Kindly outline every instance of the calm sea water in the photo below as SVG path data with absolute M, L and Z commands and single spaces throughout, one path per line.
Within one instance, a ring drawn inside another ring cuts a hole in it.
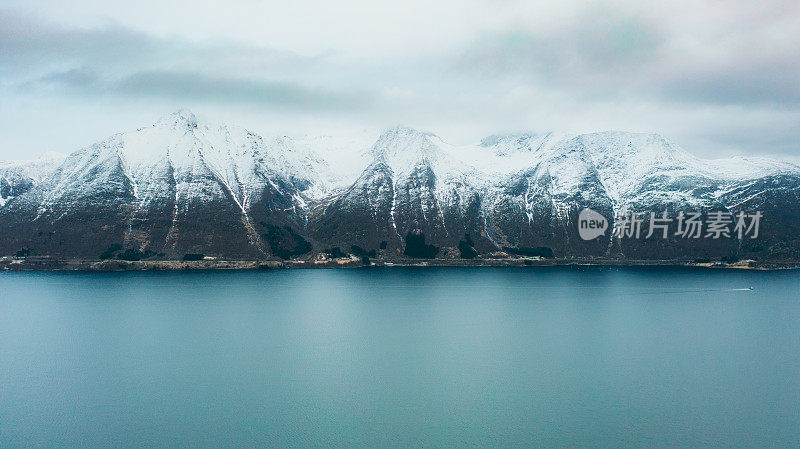
M 608 447 L 800 447 L 800 272 L 759 272 L 674 269 L 590 269 L 394 268 L 370 269 L 246 272 L 81 274 L 47 273 L 0 273 L 0 448 L 286 447 Z

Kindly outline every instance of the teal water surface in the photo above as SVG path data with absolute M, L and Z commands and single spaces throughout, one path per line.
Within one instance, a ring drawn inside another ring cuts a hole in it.
M 652 447 L 787 448 L 800 446 L 800 272 L 764 272 L 647 268 L 417 268 L 168 273 L 0 273 L 0 448 L 18 448 L 421 447 Z

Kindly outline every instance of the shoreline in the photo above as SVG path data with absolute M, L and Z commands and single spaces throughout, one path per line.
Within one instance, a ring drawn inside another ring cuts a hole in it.
M 666 260 L 588 259 L 514 258 L 490 259 L 420 259 L 374 260 L 367 264 L 358 259 L 353 258 L 318 260 L 224 260 L 218 259 L 193 261 L 171 260 L 148 260 L 142 261 L 63 259 L 41 257 L 35 258 L 0 260 L 0 271 L 76 271 L 99 272 L 144 271 L 242 270 L 315 269 L 370 268 L 393 267 L 518 267 L 522 268 L 549 267 L 674 267 L 716 269 L 761 270 L 785 270 L 800 269 L 800 262 L 759 262 L 750 260 L 733 263 L 715 262 L 697 262 Z

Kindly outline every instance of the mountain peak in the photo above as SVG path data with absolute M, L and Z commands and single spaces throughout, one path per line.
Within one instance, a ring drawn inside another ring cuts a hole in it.
M 372 147 L 371 152 L 374 157 L 392 158 L 403 157 L 403 158 L 420 153 L 425 154 L 433 150 L 437 147 L 433 140 L 439 138 L 432 133 L 419 131 L 415 129 L 403 126 L 398 126 L 384 131 Z
M 395 126 L 384 131 L 379 137 L 375 144 L 376 147 L 389 145 L 394 143 L 403 144 L 414 142 L 421 142 L 435 136 L 435 135 L 429 132 L 420 131 L 416 129 L 404 126 Z
M 190 110 L 186 108 L 181 108 L 163 117 L 157 122 L 156 126 L 168 126 L 176 128 L 196 128 L 198 125 L 198 120 L 195 114 Z
M 483 139 L 480 143 L 480 147 L 490 149 L 496 154 L 500 156 L 508 156 L 521 153 L 532 153 L 548 147 L 565 138 L 563 135 L 557 135 L 551 131 L 546 133 L 522 133 L 500 134 L 491 135 Z

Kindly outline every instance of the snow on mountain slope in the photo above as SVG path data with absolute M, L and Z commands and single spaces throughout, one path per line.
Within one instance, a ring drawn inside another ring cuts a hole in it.
M 193 113 L 181 110 L 159 121 L 155 126 L 122 135 L 120 152 L 129 167 L 134 173 L 144 166 L 150 166 L 166 156 L 171 166 L 183 171 L 195 163 L 201 163 L 222 181 L 227 190 L 231 192 L 242 207 L 246 208 L 255 188 L 268 181 L 268 177 L 279 177 L 296 185 L 300 191 L 314 197 L 325 193 L 326 186 L 320 173 L 328 171 L 327 164 L 307 148 L 298 148 L 290 138 L 277 136 L 264 138 L 245 129 L 224 125 L 213 125 L 199 122 Z
M 177 184 L 177 197 L 201 202 L 229 194 L 242 211 L 247 211 L 253 199 L 266 186 L 293 197 L 301 204 L 308 198 L 324 195 L 328 188 L 321 173 L 328 171 L 327 164 L 307 148 L 298 148 L 290 139 L 282 137 L 265 138 L 240 128 L 202 123 L 190 111 L 180 110 L 162 119 L 153 126 L 114 136 L 71 155 L 58 174 L 41 207 L 45 209 L 55 202 L 72 202 L 92 193 L 94 188 L 103 190 L 110 181 L 111 172 L 120 171 L 130 183 L 132 196 L 139 202 L 138 208 L 146 208 L 149 202 L 167 190 L 166 184 Z M 217 182 L 195 183 L 204 177 Z
M 689 170 L 695 164 L 695 160 L 671 143 L 656 134 L 640 134 L 613 132 L 605 132 L 577 136 L 559 145 L 557 150 L 563 154 L 578 152 L 585 155 L 599 174 L 601 181 L 612 199 L 618 202 L 634 194 L 638 185 L 644 178 L 655 174 Z
M 190 111 L 179 110 L 150 127 L 112 137 L 73 155 L 47 198 L 49 202 L 57 201 L 60 194 L 82 184 L 87 193 L 98 174 L 92 162 L 104 161 L 107 170 L 115 169 L 117 157 L 123 171 L 133 187 L 133 195 L 146 203 L 149 181 L 160 164 L 179 172 L 190 173 L 205 170 L 221 182 L 221 192 L 202 189 L 184 192 L 186 196 L 201 199 L 206 195 L 230 194 L 241 209 L 246 210 L 257 192 L 272 178 L 283 180 L 287 185 L 272 184 L 278 191 L 292 185 L 290 194 L 301 204 L 339 192 L 350 186 L 367 166 L 377 161 L 386 163 L 396 179 L 406 179 L 416 167 L 427 166 L 435 172 L 437 201 L 446 201 L 444 184 L 456 182 L 478 189 L 491 189 L 524 172 L 540 177 L 548 176 L 552 193 L 567 195 L 574 191 L 588 172 L 596 171 L 609 195 L 617 203 L 623 203 L 656 179 L 666 186 L 664 190 L 676 190 L 670 184 L 677 180 L 688 178 L 715 185 L 742 179 L 752 179 L 779 173 L 797 173 L 796 165 L 760 158 L 705 160 L 692 156 L 673 143 L 655 134 L 608 132 L 574 135 L 552 133 L 492 135 L 473 145 L 451 145 L 436 135 L 403 127 L 389 129 L 375 140 L 375 131 L 368 131 L 342 136 L 263 137 L 238 127 L 202 123 Z M 29 163 L 24 176 L 40 180 L 36 167 L 48 167 L 51 173 L 58 158 L 48 158 L 47 162 Z M 13 195 L 5 194 L 0 201 L 7 202 Z
M 0 171 L 7 173 L 15 172 L 35 180 L 40 181 L 50 175 L 65 158 L 65 155 L 55 152 L 49 152 L 41 157 L 33 160 L 27 160 L 0 162 Z
M 519 134 L 507 134 L 505 135 L 497 134 L 489 136 L 481 140 L 480 146 L 486 148 L 491 148 L 496 155 L 503 156 L 513 156 L 513 155 L 537 152 L 545 148 L 550 147 L 556 142 L 563 140 L 563 137 L 550 133 L 539 134 L 521 133 Z
M 519 134 L 493 135 L 485 138 L 477 145 L 465 146 L 459 150 L 459 154 L 469 163 L 476 167 L 480 167 L 481 171 L 491 176 L 505 176 L 532 166 L 549 156 L 554 146 L 573 136 L 566 134 L 551 133 L 533 134 L 529 133 Z
M 590 206 L 609 217 L 624 209 L 661 210 L 667 207 L 701 209 L 794 201 L 800 166 L 761 158 L 699 159 L 657 134 L 611 132 L 571 135 L 550 133 L 495 135 L 471 145 L 452 145 L 434 134 L 397 126 L 378 135 L 371 130 L 342 136 L 261 136 L 240 128 L 202 121 L 189 111 L 180 110 L 143 129 L 116 135 L 47 164 L 0 164 L 0 218 L 20 231 L 42 236 L 63 236 L 62 218 L 72 226 L 74 247 L 96 256 L 111 244 L 176 255 L 195 252 L 232 253 L 245 257 L 268 254 L 305 255 L 311 246 L 381 248 L 399 254 L 409 233 L 420 233 L 439 246 L 453 248 L 468 242 L 483 251 L 512 247 L 533 248 L 545 245 L 562 254 L 602 254 L 609 245 L 582 246 L 573 234 L 577 211 Z M 90 240 L 80 240 L 86 221 L 110 240 L 95 248 Z M 12 246 L 22 246 L 26 240 L 23 234 Z
M 727 159 L 720 159 L 706 160 L 706 169 L 711 171 L 717 178 L 731 181 L 740 180 L 752 179 L 783 174 L 797 174 L 800 170 L 800 166 L 787 162 L 761 157 L 746 157 L 737 156 Z
M 65 156 L 57 153 L 49 153 L 38 159 L 27 161 L 22 161 L 4 162 L 0 163 L 0 207 L 2 207 L 9 201 L 15 197 L 24 193 L 34 186 L 47 179 L 65 159 Z
M 299 146 L 290 138 L 278 136 L 264 138 L 244 129 L 202 122 L 190 112 L 181 110 L 162 119 L 152 126 L 116 135 L 73 153 L 46 179 L 14 202 L 14 210 L 7 212 L 5 219 L 20 230 L 37 229 L 38 235 L 49 235 L 60 227 L 69 226 L 73 237 L 71 246 L 82 240 L 80 223 L 89 220 L 93 229 L 100 229 L 114 241 L 104 242 L 105 248 L 87 244 L 81 251 L 96 255 L 113 243 L 143 251 L 148 250 L 176 255 L 205 249 L 220 254 L 225 251 L 243 256 L 281 251 L 291 252 L 306 245 L 296 233 L 307 219 L 309 201 L 329 194 L 328 164 L 307 147 Z
M 422 132 L 406 127 L 396 127 L 384 132 L 370 149 L 369 153 L 375 161 L 384 162 L 398 178 L 405 178 L 416 168 L 422 166 L 431 167 L 442 182 L 477 176 L 476 169 L 466 158 L 462 157 L 464 148 L 447 143 L 437 135 L 427 132 Z
M 408 232 L 422 232 L 433 239 L 462 239 L 466 228 L 473 227 L 469 222 L 479 220 L 478 207 L 480 202 L 479 181 L 480 177 L 474 168 L 455 156 L 460 148 L 449 144 L 435 135 L 405 127 L 397 127 L 385 131 L 364 154 L 367 158 L 366 165 L 352 184 L 326 202 L 313 226 L 320 239 L 332 235 L 338 242 L 355 238 L 358 244 L 374 247 L 381 241 L 396 248 L 401 246 Z M 359 228 L 370 230 L 359 233 Z M 348 226 L 341 226 L 342 222 L 347 222 Z
M 765 160 L 708 161 L 692 156 L 675 144 L 656 134 L 618 132 L 614 131 L 577 135 L 555 134 L 516 134 L 491 136 L 474 145 L 451 145 L 434 134 L 403 127 L 386 130 L 368 151 L 367 167 L 358 179 L 325 210 L 333 217 L 325 229 L 333 229 L 347 214 L 337 215 L 335 208 L 345 211 L 362 211 L 355 214 L 372 223 L 389 223 L 399 238 L 409 231 L 422 231 L 438 240 L 463 236 L 464 231 L 482 234 L 496 243 L 519 244 L 518 236 L 529 234 L 534 241 L 545 235 L 563 233 L 575 208 L 592 207 L 614 214 L 629 207 L 660 209 L 665 204 L 695 208 L 712 207 L 729 189 L 738 188 L 742 179 L 755 179 L 777 173 L 800 173 L 797 166 Z M 542 226 L 542 220 L 554 227 L 548 231 L 520 231 L 521 227 Z M 352 228 L 347 235 L 358 235 Z M 388 210 L 389 218 L 380 215 Z
M 559 137 L 518 135 L 485 139 L 482 146 L 492 150 L 488 160 L 500 158 L 506 162 L 486 162 L 486 167 L 503 167 L 506 173 L 494 170 L 497 174 L 514 177 L 516 172 L 535 169 L 539 176 L 548 176 L 554 194 L 568 195 L 575 192 L 582 179 L 596 171 L 604 188 L 613 201 L 620 206 L 644 192 L 650 194 L 659 193 L 679 201 L 693 201 L 691 192 L 700 187 L 721 188 L 732 182 L 783 173 L 799 173 L 800 168 L 792 164 L 759 158 L 739 158 L 715 160 L 706 160 L 695 157 L 658 134 L 609 131 L 605 132 Z M 528 151 L 520 151 L 518 147 L 533 148 L 529 142 L 540 145 Z
M 382 130 L 370 129 L 364 129 L 353 132 L 345 132 L 335 135 L 310 135 L 292 136 L 291 139 L 299 150 L 311 153 L 315 158 L 320 158 L 326 162 L 319 168 L 320 181 L 325 187 L 323 194 L 329 194 L 348 187 L 353 184 L 367 165 L 372 161 L 370 150 L 380 135 Z

